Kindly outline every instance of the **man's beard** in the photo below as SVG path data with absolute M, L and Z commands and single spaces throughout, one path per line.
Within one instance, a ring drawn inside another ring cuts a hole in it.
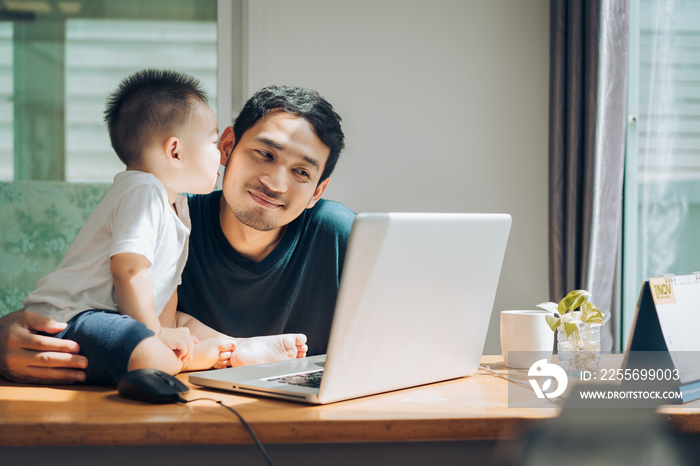
M 270 231 L 278 228 L 278 225 L 272 220 L 265 218 L 265 213 L 257 212 L 255 209 L 250 211 L 234 210 L 233 212 L 235 217 L 242 223 L 247 226 L 260 231 Z M 250 191 L 258 192 L 271 199 L 281 202 L 280 196 L 261 185 L 257 185 L 250 183 L 245 183 L 244 188 Z M 284 204 L 280 208 L 285 209 Z
M 237 210 L 233 212 L 234 216 L 243 224 L 258 231 L 270 231 L 277 228 L 277 224 L 273 220 L 264 218 L 264 215 L 257 213 L 253 211 L 247 212 Z

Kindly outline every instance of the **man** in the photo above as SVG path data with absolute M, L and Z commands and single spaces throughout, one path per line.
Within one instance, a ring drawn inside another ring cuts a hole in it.
M 306 333 L 310 355 L 325 352 L 347 242 L 354 214 L 341 204 L 321 199 L 344 144 L 340 118 L 329 103 L 314 91 L 298 88 L 270 86 L 261 90 L 247 102 L 233 126 L 225 129 L 218 144 L 222 163 L 226 168 L 221 191 L 190 198 L 189 207 L 192 224 L 189 259 L 182 277 L 178 308 L 190 316 L 176 326 L 205 324 L 221 332 L 238 337 L 284 333 Z M 0 319 L 0 374 L 14 381 L 41 383 L 71 383 L 84 380 L 84 368 L 90 363 L 82 356 L 76 343 L 38 334 L 56 334 L 65 326 L 32 313 L 18 311 Z

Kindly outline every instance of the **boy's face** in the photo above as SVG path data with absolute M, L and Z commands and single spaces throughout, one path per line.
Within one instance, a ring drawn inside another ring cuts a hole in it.
M 210 106 L 202 102 L 196 102 L 191 116 L 178 132 L 181 145 L 178 154 L 183 167 L 179 191 L 197 194 L 206 194 L 211 192 L 215 187 L 218 176 L 217 172 L 220 159 L 220 154 L 217 148 L 218 131 L 216 117 Z
M 260 231 L 271 231 L 286 225 L 298 217 L 304 210 L 313 206 L 321 196 L 329 180 L 318 183 L 331 150 L 318 137 L 313 128 L 306 120 L 282 111 L 277 111 L 267 115 L 244 133 L 232 151 L 236 139 L 231 127 L 227 128 L 222 135 L 220 146 L 221 154 L 221 164 L 226 166 L 223 183 L 223 195 L 228 208 L 224 215 L 232 213 L 239 223 Z

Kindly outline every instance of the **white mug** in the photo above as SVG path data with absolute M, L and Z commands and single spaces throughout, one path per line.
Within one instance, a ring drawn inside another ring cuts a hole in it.
M 555 332 L 550 328 L 545 319 L 545 315 L 552 315 L 552 313 L 536 310 L 507 310 L 500 313 L 500 329 L 501 347 L 505 365 L 510 368 L 521 369 L 529 368 L 532 364 L 541 359 L 547 359 L 547 363 L 551 361 Z

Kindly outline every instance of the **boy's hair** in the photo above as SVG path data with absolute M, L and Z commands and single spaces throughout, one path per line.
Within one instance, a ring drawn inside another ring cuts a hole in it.
M 280 110 L 299 117 L 303 118 L 311 124 L 316 134 L 325 145 L 330 148 L 330 153 L 321 176 L 319 183 L 328 178 L 333 171 L 344 145 L 344 136 L 340 123 L 342 119 L 333 109 L 332 105 L 328 102 L 316 91 L 304 88 L 283 86 L 268 86 L 258 91 L 248 100 L 233 124 L 236 144 L 240 141 L 244 133 L 270 112 Z
M 146 69 L 131 75 L 122 80 L 115 91 L 109 94 L 104 115 L 104 121 L 107 126 L 112 146 L 120 159 L 128 166 L 139 161 L 141 153 L 154 135 L 171 129 L 175 126 L 183 123 L 189 117 L 196 102 L 207 103 L 207 96 L 197 79 L 187 74 L 166 70 Z

